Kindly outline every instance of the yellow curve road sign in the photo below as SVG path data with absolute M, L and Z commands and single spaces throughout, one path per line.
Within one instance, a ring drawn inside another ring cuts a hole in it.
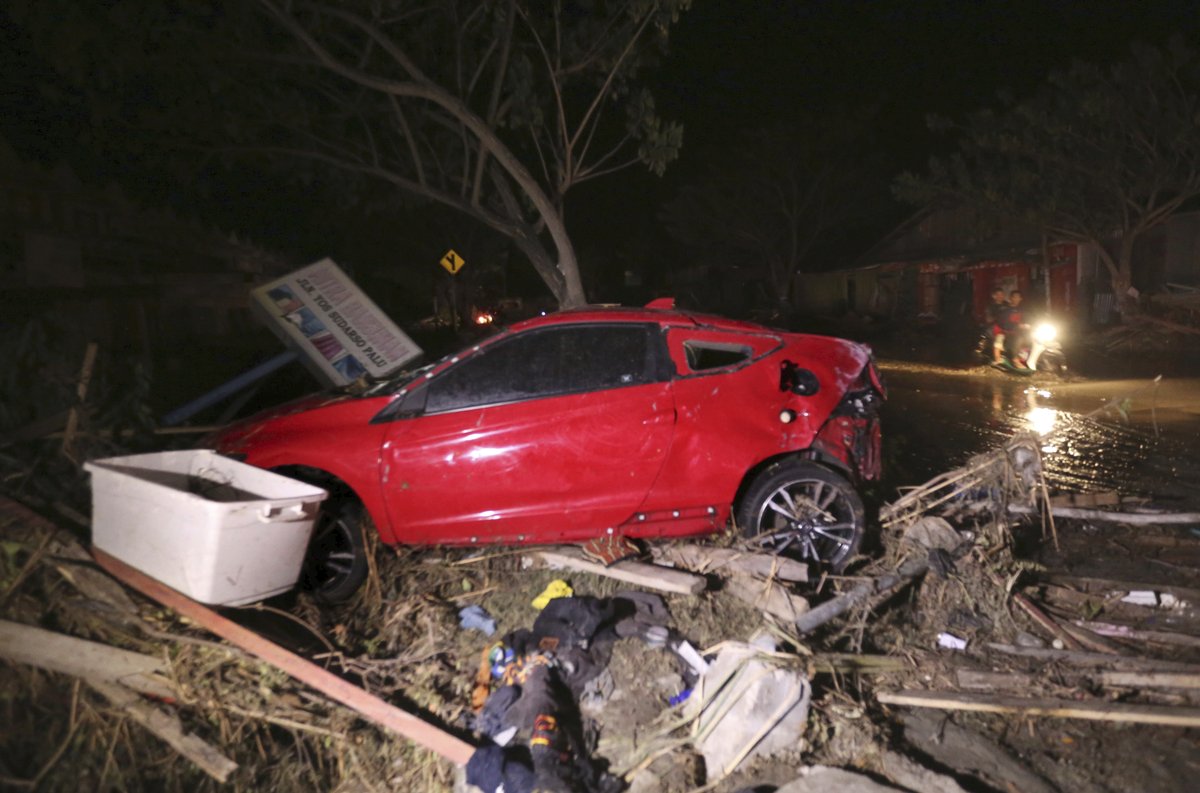
M 451 248 L 440 260 L 440 265 L 448 272 L 452 275 L 456 274 L 465 264 L 465 260 Z

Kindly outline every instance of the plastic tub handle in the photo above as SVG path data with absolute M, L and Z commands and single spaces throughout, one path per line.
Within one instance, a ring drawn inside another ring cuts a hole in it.
M 289 505 L 268 505 L 259 510 L 258 517 L 261 522 L 295 522 L 304 520 L 309 517 L 309 512 L 305 503 L 298 503 Z

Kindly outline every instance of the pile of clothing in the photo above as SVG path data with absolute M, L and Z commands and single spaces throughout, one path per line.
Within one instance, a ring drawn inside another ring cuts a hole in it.
M 660 596 L 643 592 L 622 592 L 610 598 L 560 597 L 549 600 L 530 629 L 515 630 L 487 650 L 480 672 L 499 684 L 487 695 L 473 727 L 490 741 L 476 751 L 467 766 L 467 781 L 487 793 L 529 793 L 546 790 L 555 793 L 615 793 L 623 788 L 621 780 L 606 773 L 602 764 L 591 759 L 594 740 L 590 741 L 577 705 L 585 690 L 608 666 L 616 639 L 637 637 L 651 646 L 677 651 L 682 640 L 668 628 L 669 614 Z M 681 663 L 681 673 L 690 684 L 695 677 L 688 663 Z

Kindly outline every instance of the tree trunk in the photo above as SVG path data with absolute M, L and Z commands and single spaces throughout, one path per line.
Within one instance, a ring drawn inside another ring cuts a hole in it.
M 565 309 L 579 307 L 587 304 L 587 300 L 580 275 L 577 260 L 573 248 L 569 247 L 564 251 L 560 251 L 558 270 L 564 278 L 563 294 L 559 299 L 560 308 Z
M 550 290 L 561 309 L 575 308 L 586 304 L 586 298 L 580 277 L 575 253 L 568 240 L 563 249 L 560 249 L 557 263 L 543 244 L 537 238 L 517 237 L 514 241 Z
M 1121 239 L 1118 257 L 1112 279 L 1113 290 L 1120 310 L 1123 323 L 1130 317 L 1139 313 L 1139 307 L 1137 298 L 1130 294 L 1132 283 L 1132 259 L 1135 236 L 1130 234 L 1124 234 Z
M 1096 241 L 1096 246 L 1110 278 L 1110 283 L 1115 300 L 1123 322 L 1126 317 L 1138 314 L 1138 301 L 1129 293 L 1132 282 L 1132 255 L 1136 234 L 1126 233 L 1121 236 L 1115 258 L 1103 243 Z

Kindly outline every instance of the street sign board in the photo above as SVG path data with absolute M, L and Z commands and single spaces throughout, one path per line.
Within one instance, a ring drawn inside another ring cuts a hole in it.
M 383 378 L 420 355 L 422 350 L 361 291 L 331 259 L 326 258 L 252 290 L 253 304 L 274 332 L 290 347 L 299 351 L 308 367 L 331 385 L 345 385 L 365 374 Z
M 441 259 L 440 263 L 443 268 L 447 270 L 451 275 L 455 275 L 465 264 L 465 260 L 451 248 Z

